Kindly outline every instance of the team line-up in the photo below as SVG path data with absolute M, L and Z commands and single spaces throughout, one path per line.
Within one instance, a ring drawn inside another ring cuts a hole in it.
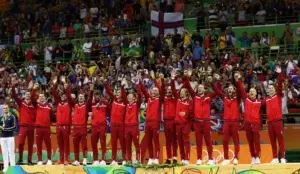
M 208 155 L 207 165 L 214 165 L 212 140 L 211 136 L 210 107 L 212 99 L 217 96 L 221 97 L 224 103 L 223 126 L 223 142 L 224 160 L 220 165 L 227 165 L 231 163 L 229 159 L 229 140 L 233 138 L 234 148 L 234 164 L 238 164 L 239 154 L 239 119 L 241 114 L 239 113 L 240 101 L 244 101 L 244 126 L 251 155 L 251 164 L 260 164 L 260 139 L 261 117 L 260 112 L 262 104 L 266 106 L 267 124 L 273 155 L 272 163 L 286 163 L 283 131 L 281 99 L 283 95 L 282 88 L 283 78 L 280 68 L 276 68 L 277 78 L 277 86 L 271 85 L 267 87 L 267 97 L 263 99 L 257 99 L 257 93 L 255 88 L 250 88 L 248 95 L 244 88 L 240 73 L 235 73 L 234 78 L 236 83 L 222 92 L 219 81 L 220 77 L 217 73 L 209 80 L 214 92 L 208 93 L 206 85 L 200 83 L 194 91 L 189 82 L 189 78 L 183 78 L 182 87 L 178 92 L 175 88 L 176 71 L 171 71 L 171 83 L 165 84 L 164 80 L 155 80 L 155 86 L 148 91 L 142 83 L 142 75 L 138 74 L 139 79 L 136 83 L 136 92 L 126 93 L 123 87 L 113 93 L 111 87 L 102 79 L 107 95 L 112 99 L 111 104 L 100 91 L 94 90 L 95 85 L 91 84 L 88 98 L 82 93 L 78 93 L 78 100 L 72 98 L 70 85 L 64 80 L 59 82 L 64 84 L 64 93 L 59 95 L 57 77 L 52 81 L 52 94 L 56 104 L 56 124 L 57 140 L 60 158 L 56 164 L 69 164 L 70 144 L 69 138 L 72 129 L 73 146 L 75 155 L 75 160 L 72 164 L 76 166 L 80 165 L 79 158 L 80 144 L 82 148 L 83 158 L 82 164 L 87 166 L 87 127 L 88 117 L 91 116 L 91 141 L 93 156 L 93 165 L 106 165 L 106 116 L 110 114 L 111 128 L 112 165 L 117 165 L 117 153 L 118 139 L 122 150 L 122 164 L 143 162 L 145 151 L 149 153 L 148 165 L 159 164 L 159 154 L 160 150 L 159 135 L 161 116 L 161 110 L 163 106 L 164 129 L 166 141 L 167 159 L 166 164 L 177 164 L 177 147 L 179 147 L 181 163 L 185 165 L 189 164 L 190 152 L 190 134 L 192 126 L 195 133 L 197 149 L 197 165 L 203 164 L 202 153 L 203 137 L 206 144 Z M 26 92 L 24 99 L 19 98 L 15 88 L 18 84 L 17 80 L 12 80 L 12 95 L 19 107 L 19 164 L 23 164 L 23 153 L 26 137 L 28 145 L 28 164 L 32 164 L 32 152 L 35 135 L 37 147 L 38 165 L 43 165 L 42 158 L 42 143 L 45 141 L 48 159 L 46 165 L 52 165 L 51 158 L 52 154 L 51 143 L 50 119 L 53 108 L 46 100 L 45 93 L 37 91 L 35 86 L 32 90 Z M 14 148 L 14 130 L 16 126 L 16 117 L 9 112 L 9 105 L 4 105 L 4 114 L 0 120 L 1 138 L 1 145 L 4 163 L 4 170 L 8 169 L 8 164 L 15 165 Z M 145 131 L 145 145 L 140 147 L 139 138 L 139 113 L 142 97 L 147 101 Z M 102 159 L 98 160 L 98 149 L 97 144 L 100 139 Z M 132 143 L 135 145 L 136 157 L 132 162 Z M 278 157 L 276 140 L 279 145 L 279 157 Z

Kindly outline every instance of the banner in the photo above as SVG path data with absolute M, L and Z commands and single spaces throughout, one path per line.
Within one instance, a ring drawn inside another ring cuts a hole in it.
M 171 34 L 174 33 L 174 32 L 175 27 L 178 31 L 178 33 L 182 34 L 183 30 L 183 24 L 184 26 L 183 17 L 183 13 L 178 12 L 174 13 L 166 13 L 154 11 L 151 11 L 151 21 L 152 23 L 151 28 L 151 32 L 152 36 L 164 35 L 165 37 L 167 34 Z
M 134 47 L 130 48 L 124 48 L 123 47 L 122 52 L 125 57 L 130 57 L 128 56 L 133 57 L 141 57 L 142 55 L 142 48 L 140 47 Z

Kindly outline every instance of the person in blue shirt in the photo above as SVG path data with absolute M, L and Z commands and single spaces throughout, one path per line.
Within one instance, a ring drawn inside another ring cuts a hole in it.
M 15 166 L 15 151 L 14 153 L 15 147 L 14 132 L 17 126 L 16 123 L 16 117 L 9 112 L 9 107 L 8 105 L 4 105 L 3 108 L 3 113 L 0 117 L 0 134 L 1 138 L 0 139 L 1 149 L 3 157 L 4 167 L 3 172 L 5 173 L 7 170 L 9 166 L 9 162 L 11 166 Z

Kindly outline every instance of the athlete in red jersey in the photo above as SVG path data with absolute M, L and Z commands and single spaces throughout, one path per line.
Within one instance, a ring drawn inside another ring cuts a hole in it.
M 18 81 L 14 80 L 12 82 L 12 95 L 17 104 L 18 104 L 20 116 L 19 121 L 19 127 L 20 125 L 19 133 L 19 137 L 18 142 L 19 142 L 18 146 L 19 152 L 19 158 L 18 165 L 22 165 L 23 163 L 23 154 L 26 137 L 27 137 L 28 157 L 27 161 L 29 165 L 32 165 L 32 156 L 34 140 L 34 134 L 35 116 L 36 110 L 32 103 L 32 100 L 34 95 L 33 93 L 32 95 L 30 91 L 25 92 L 25 97 L 22 101 L 16 93 L 15 88 L 18 83 Z
M 126 162 L 126 151 L 124 133 L 124 118 L 126 110 L 126 96 L 125 91 L 123 87 L 115 93 L 117 94 L 115 96 L 113 93 L 111 87 L 107 84 L 106 83 L 105 87 L 107 95 L 112 99 L 112 105 L 110 117 L 111 119 L 111 136 L 112 156 L 112 160 L 111 165 L 117 165 L 117 145 L 118 139 L 120 144 L 122 152 L 123 164 L 127 163 Z
M 229 155 L 228 156 L 229 148 L 229 142 L 231 137 L 232 137 L 234 144 L 234 157 L 233 164 L 238 164 L 238 159 L 240 147 L 239 143 L 239 119 L 240 115 L 239 110 L 239 104 L 240 102 L 236 94 L 236 90 L 234 86 L 232 85 L 229 86 L 226 93 L 224 93 L 214 85 L 213 84 L 213 88 L 218 95 L 223 99 L 224 105 L 224 113 L 223 118 L 224 122 L 223 127 L 223 141 L 224 157 L 224 161 L 220 164 L 222 165 L 226 165 L 230 164 Z M 216 78 L 219 79 L 219 75 L 215 75 Z
M 207 149 L 208 155 L 209 160 L 207 164 L 209 165 L 213 165 L 215 164 L 213 158 L 213 150 L 211 134 L 210 112 L 210 107 L 212 99 L 216 97 L 216 93 L 211 93 L 205 94 L 206 90 L 205 89 L 205 85 L 200 83 L 197 87 L 197 92 L 194 91 L 190 85 L 189 81 L 186 82 L 186 84 L 187 88 L 193 99 L 194 105 L 194 117 L 193 126 L 195 133 L 197 148 L 197 157 L 198 159 L 196 163 L 197 165 L 201 165 L 202 163 L 202 156 L 203 136 L 205 141 Z
M 72 108 L 71 103 L 69 103 L 65 94 L 60 94 L 60 97 L 58 97 L 57 90 L 58 85 L 54 83 L 54 87 L 52 88 L 52 92 L 54 99 L 56 106 L 57 104 L 56 113 L 56 127 L 57 141 L 59 148 L 60 159 L 55 163 L 58 165 L 63 164 L 67 165 L 69 164 L 70 144 L 70 135 L 72 120 L 71 116 Z
M 91 139 L 93 154 L 93 158 L 94 160 L 93 165 L 95 166 L 102 165 L 106 165 L 106 130 L 107 128 L 106 117 L 108 113 L 109 106 L 108 102 L 99 91 L 98 91 L 94 93 L 94 101 L 92 104 L 92 128 Z M 100 138 L 101 149 L 102 151 L 102 159 L 100 163 L 99 164 L 98 155 L 98 147 L 97 145 L 99 141 Z
M 51 124 L 50 118 L 52 114 L 52 107 L 46 100 L 45 94 L 44 93 L 40 93 L 37 101 L 33 101 L 34 106 L 35 104 L 36 110 L 36 118 L 35 122 L 36 130 L 36 135 L 37 151 L 38 161 L 37 165 L 43 165 L 42 156 L 42 151 L 43 146 L 42 144 L 44 140 L 46 146 L 48 159 L 47 161 L 47 165 L 52 165 L 52 161 L 51 160 L 52 156 L 51 137 L 51 132 L 50 128 Z
M 163 104 L 163 118 L 164 130 L 166 141 L 166 145 L 167 157 L 166 164 L 171 164 L 171 161 L 173 157 L 173 164 L 177 164 L 177 149 L 176 130 L 175 125 L 176 105 L 177 101 L 176 94 L 174 94 L 172 90 L 171 85 L 169 85 L 166 87 L 163 79 L 163 75 L 159 75 L 161 76 L 161 87 L 160 91 L 162 91 Z
M 132 143 L 134 144 L 136 152 L 136 159 L 133 163 L 135 164 L 140 162 L 140 154 L 139 135 L 139 112 L 141 103 L 141 99 L 142 95 L 141 90 L 137 84 L 137 94 L 133 92 L 132 92 L 127 95 L 127 102 L 125 118 L 125 134 L 126 148 L 127 160 L 129 163 L 132 162 Z
M 157 87 L 153 87 L 150 91 L 150 93 L 148 93 L 148 92 L 144 86 L 140 83 L 139 85 L 146 99 L 147 103 L 146 115 L 145 132 L 145 143 L 147 146 L 149 153 L 149 158 L 148 165 L 157 164 L 159 164 L 159 154 L 160 150 L 159 135 L 161 116 L 161 101 L 162 101 L 159 89 Z M 151 143 L 154 143 L 154 147 L 155 149 L 153 154 L 153 144 Z
M 267 92 L 268 96 L 266 99 L 266 109 L 267 115 L 268 129 L 268 133 L 270 138 L 272 149 L 273 156 L 273 160 L 270 162 L 274 164 L 279 163 L 278 156 L 276 140 L 278 141 L 279 147 L 279 157 L 281 158 L 280 162 L 282 163 L 286 163 L 285 154 L 285 148 L 283 134 L 283 127 L 282 118 L 283 120 L 282 111 L 282 99 L 283 95 L 282 88 L 282 84 L 284 80 L 281 73 L 281 70 L 278 66 L 275 71 L 277 72 L 277 89 L 275 89 L 274 85 L 269 85 L 267 89 Z
M 71 103 L 71 106 L 74 107 L 73 114 L 74 112 L 73 121 L 72 119 L 73 130 L 72 134 L 75 157 L 75 162 L 74 160 L 73 165 L 78 166 L 80 165 L 79 160 L 79 147 L 80 143 L 81 143 L 83 154 L 83 165 L 87 165 L 87 161 L 86 157 L 87 153 L 87 125 L 88 111 L 91 106 L 92 102 L 94 86 L 92 83 L 90 86 L 90 93 L 87 102 L 85 102 L 85 98 L 84 94 L 80 93 L 78 96 L 78 102 L 75 101 L 77 100 L 72 99 L 71 94 L 70 87 L 69 89 L 66 84 L 66 88 L 66 94 L 68 102 Z
M 245 91 L 242 81 L 240 80 L 241 76 L 239 73 L 235 73 L 235 78 L 237 82 L 237 88 L 240 95 L 243 100 L 244 104 L 244 127 L 246 134 L 252 159 L 251 160 L 251 164 L 260 164 L 260 153 L 261 155 L 260 137 L 261 121 L 260 112 L 261 106 L 265 104 L 265 102 L 266 101 L 257 99 L 257 92 L 255 88 L 250 88 L 248 95 Z

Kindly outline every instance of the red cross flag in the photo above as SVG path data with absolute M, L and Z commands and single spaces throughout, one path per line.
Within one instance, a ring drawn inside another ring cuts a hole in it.
M 168 34 L 173 34 L 174 32 L 175 27 L 180 35 L 183 31 L 183 24 L 184 26 L 183 17 L 183 13 L 178 12 L 174 13 L 166 13 L 154 11 L 151 11 L 151 19 L 152 23 L 151 30 L 152 36 L 164 35 L 165 36 Z

